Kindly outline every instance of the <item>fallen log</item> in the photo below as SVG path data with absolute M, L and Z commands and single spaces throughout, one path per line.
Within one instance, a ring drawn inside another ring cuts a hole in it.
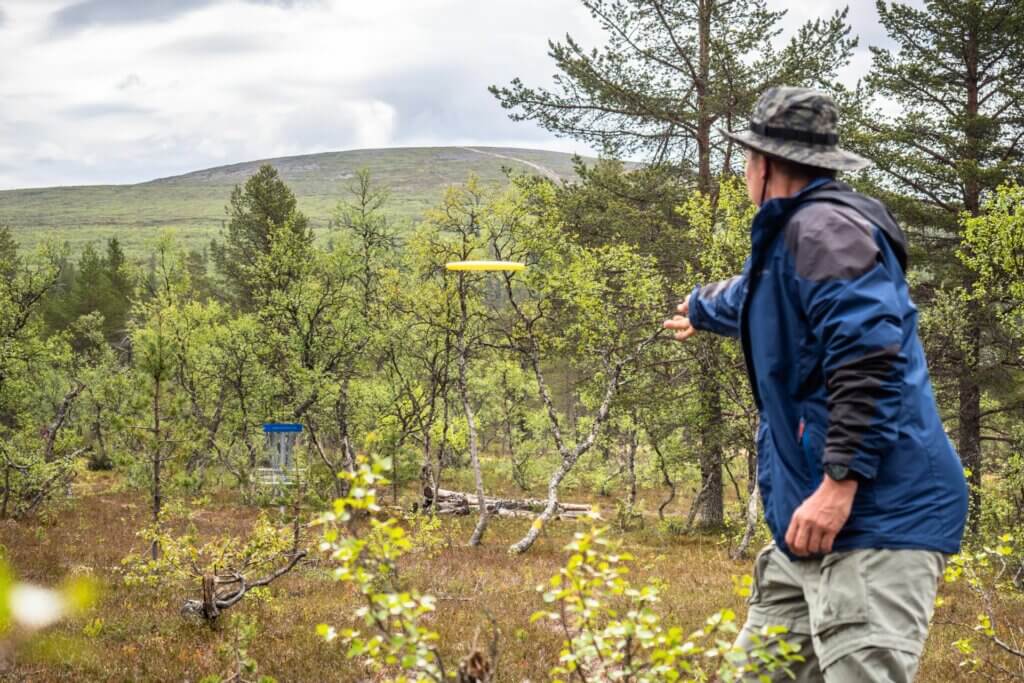
M 514 517 L 530 517 L 542 511 L 547 501 L 536 499 L 503 499 L 485 496 L 484 503 L 488 512 L 501 516 Z M 436 514 L 468 515 L 474 509 L 479 509 L 479 498 L 473 494 L 443 489 L 437 489 Z M 590 505 L 575 503 L 558 503 L 557 517 L 566 518 L 579 518 L 587 515 L 591 509 Z M 427 500 L 425 504 L 429 505 L 431 501 Z

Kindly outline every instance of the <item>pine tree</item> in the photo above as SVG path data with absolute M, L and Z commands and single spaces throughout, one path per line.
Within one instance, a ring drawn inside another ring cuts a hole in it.
M 8 279 L 13 278 L 19 261 L 17 244 L 13 237 L 9 228 L 5 225 L 0 225 L 0 276 Z
M 893 117 L 869 108 L 856 122 L 850 143 L 877 163 L 868 183 L 899 214 L 907 226 L 924 281 L 914 296 L 926 304 L 944 297 L 965 301 L 954 319 L 943 321 L 941 332 L 929 347 L 929 356 L 940 390 L 944 384 L 955 398 L 958 450 L 971 473 L 973 508 L 978 510 L 983 462 L 983 388 L 999 369 L 994 317 L 969 296 L 975 277 L 954 254 L 962 243 L 961 213 L 978 216 L 984 200 L 1001 182 L 1021 178 L 1024 171 L 1024 91 L 1020 77 L 1024 70 L 1024 4 L 1019 0 L 928 0 L 923 9 L 879 0 L 877 5 L 882 24 L 896 45 L 895 49 L 872 48 L 873 66 L 868 79 L 868 91 L 875 99 L 897 104 L 901 110 Z
M 305 215 L 298 211 L 296 198 L 273 167 L 266 163 L 243 186 L 235 186 L 226 210 L 229 218 L 222 232 L 222 241 L 215 241 L 211 246 L 211 253 L 217 269 L 225 279 L 229 297 L 244 310 L 252 309 L 255 295 L 267 284 L 260 282 L 256 267 L 260 258 L 270 253 L 274 231 L 285 229 L 295 234 L 306 249 L 312 244 L 312 233 Z
M 514 120 L 531 120 L 558 134 L 589 142 L 611 156 L 638 156 L 649 162 L 673 165 L 688 175 L 702 191 L 712 191 L 715 174 L 739 157 L 738 150 L 715 134 L 715 126 L 736 127 L 742 124 L 758 95 L 769 86 L 785 83 L 835 88 L 835 71 L 846 63 L 857 40 L 850 38 L 845 11 L 805 25 L 781 50 L 777 48 L 783 11 L 769 11 L 765 0 L 580 0 L 607 34 L 607 42 L 600 50 L 588 50 L 567 34 L 564 43 L 549 41 L 550 55 L 556 63 L 555 89 L 531 88 L 515 78 L 510 87 L 490 87 Z

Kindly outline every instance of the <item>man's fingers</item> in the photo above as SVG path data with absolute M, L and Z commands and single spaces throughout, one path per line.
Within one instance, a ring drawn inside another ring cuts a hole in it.
M 679 341 L 683 341 L 694 335 L 696 330 L 692 325 L 688 316 L 689 312 L 689 300 L 688 298 L 681 301 L 677 306 L 678 313 L 669 320 L 663 322 L 663 327 L 674 331 L 673 338 Z
M 823 528 L 815 524 L 809 524 L 809 536 L 807 548 L 808 555 L 816 555 L 822 553 L 823 540 L 827 533 Z
M 679 341 L 684 341 L 693 335 L 695 331 L 691 326 L 690 328 L 678 331 L 674 333 L 673 338 Z
M 795 513 L 788 527 L 785 536 L 785 542 L 788 548 L 792 549 L 796 541 L 797 529 L 799 525 L 799 518 Z
M 800 556 L 806 556 L 808 553 L 808 546 L 810 530 L 808 522 L 802 522 L 797 529 L 796 539 L 792 549 L 794 553 Z
M 663 327 L 675 331 L 674 338 L 681 341 L 686 339 L 693 335 L 696 331 L 692 326 L 688 318 L 680 315 L 676 315 L 671 319 L 664 321 Z
M 830 532 L 826 532 L 822 539 L 821 543 L 821 547 L 820 551 L 822 555 L 832 552 L 832 548 L 837 534 Z
M 794 515 L 787 536 L 787 544 L 792 552 L 799 556 L 803 556 L 807 554 L 807 550 L 810 532 L 810 522 L 800 517 L 799 510 Z M 792 533 L 792 539 L 789 538 Z

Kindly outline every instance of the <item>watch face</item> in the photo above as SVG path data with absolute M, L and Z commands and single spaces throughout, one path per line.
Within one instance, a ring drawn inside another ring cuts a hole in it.
M 829 464 L 825 466 L 825 473 L 832 479 L 838 481 L 843 481 L 849 477 L 850 471 L 847 466 L 839 464 Z

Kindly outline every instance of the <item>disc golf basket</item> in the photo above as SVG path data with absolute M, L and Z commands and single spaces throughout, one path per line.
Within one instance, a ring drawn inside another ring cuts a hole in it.
M 301 424 L 289 423 L 265 423 L 263 427 L 265 438 L 265 451 L 264 466 L 258 467 L 256 471 L 258 483 L 263 486 L 278 488 L 294 484 L 297 480 L 299 472 L 294 457 L 294 447 L 303 429 Z

